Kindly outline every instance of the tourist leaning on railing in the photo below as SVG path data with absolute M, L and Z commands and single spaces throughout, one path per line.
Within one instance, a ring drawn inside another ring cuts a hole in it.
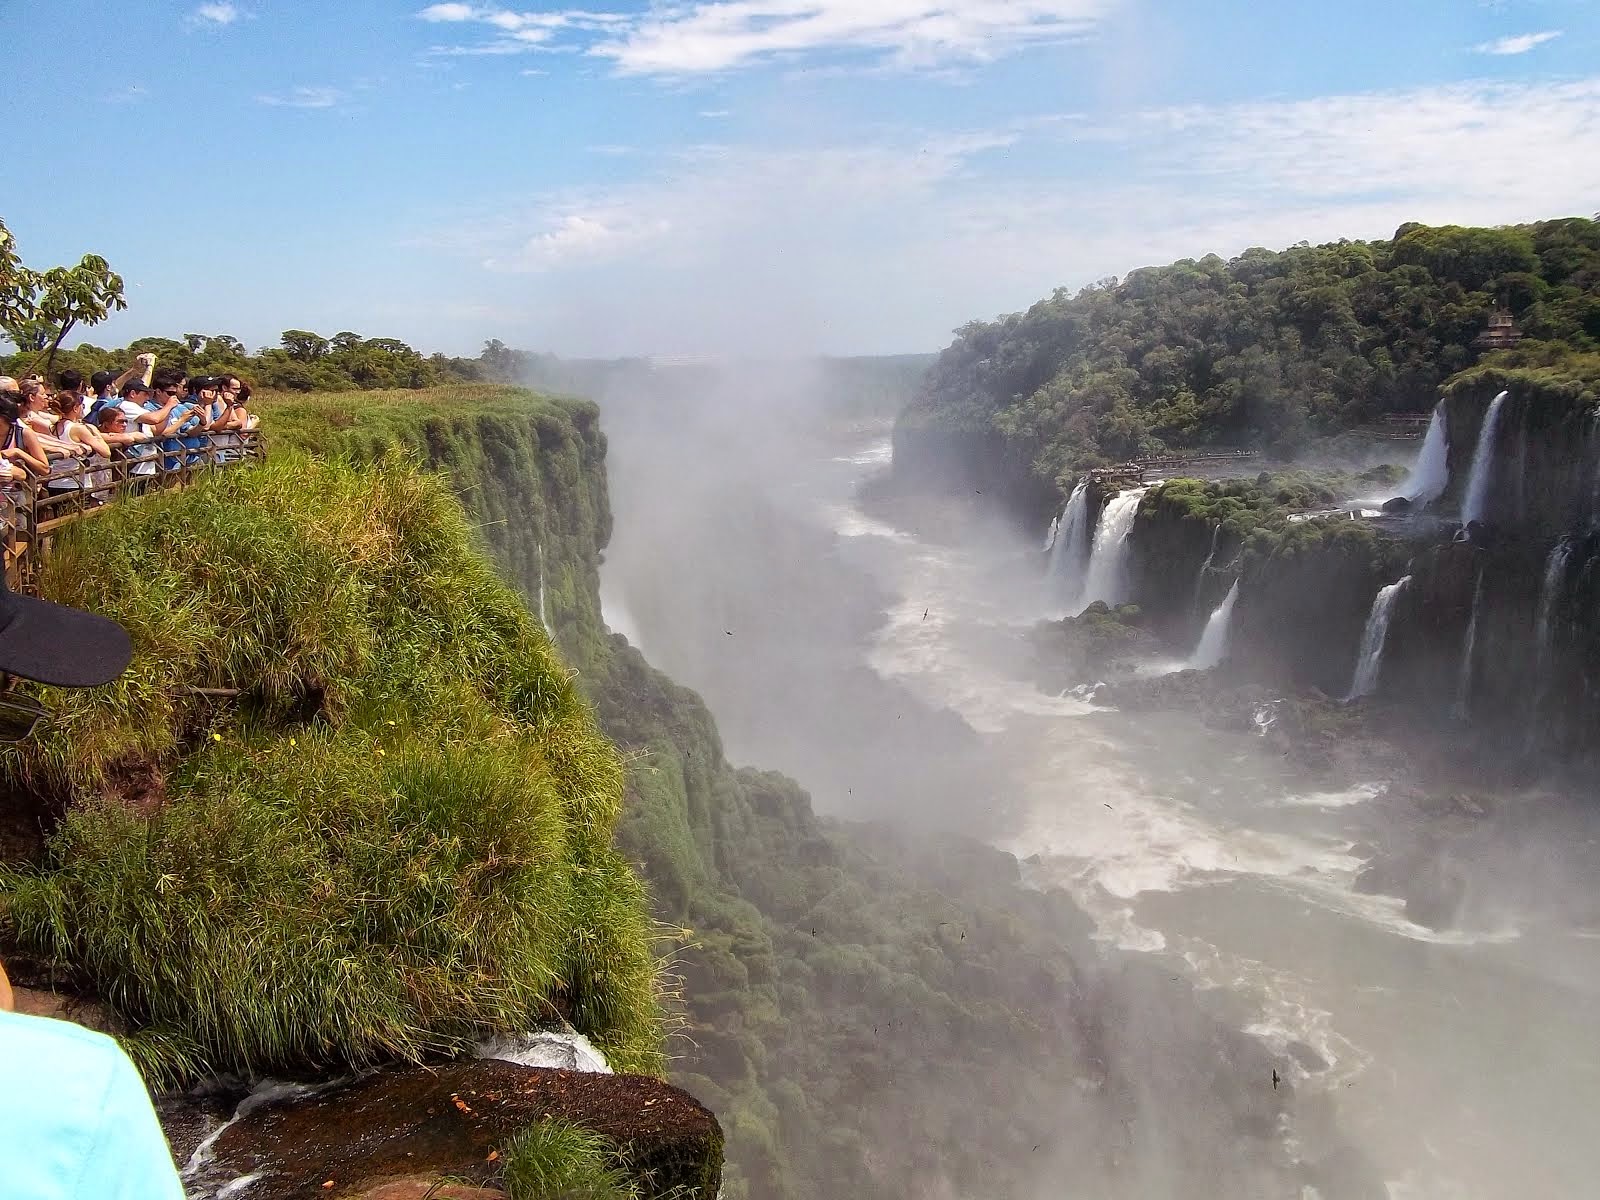
M 34 433 L 23 420 L 20 404 L 9 396 L 0 397 L 0 454 L 13 469 L 12 482 L 23 482 L 32 477 L 46 475 L 49 470 L 47 458 Z
M 72 492 L 97 486 L 95 480 L 107 480 L 112 449 L 96 429 L 83 421 L 84 396 L 75 391 L 60 391 L 50 404 L 57 420 L 53 435 L 60 441 L 82 447 L 88 452 L 81 457 L 54 462 L 45 484 L 51 493 Z M 103 502 L 103 495 L 93 491 L 88 499 L 95 504 Z
M 163 395 L 160 405 L 154 400 L 150 386 L 137 379 L 124 385 L 115 409 L 124 419 L 119 441 L 125 457 L 132 463 L 128 473 L 136 479 L 135 490 L 143 490 L 156 475 L 157 448 L 154 440 L 165 433 L 167 421 L 177 402 L 176 394 Z M 109 407 L 101 409 L 98 415 L 101 429 L 107 431 L 107 420 L 114 409 Z M 129 435 L 143 433 L 143 439 Z

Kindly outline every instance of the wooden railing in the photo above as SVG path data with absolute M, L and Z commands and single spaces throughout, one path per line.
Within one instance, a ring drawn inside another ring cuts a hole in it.
M 99 516 L 125 497 L 168 488 L 182 488 L 212 472 L 266 459 L 266 442 L 259 431 L 228 431 L 189 437 L 200 444 L 167 450 L 162 439 L 134 445 L 137 450 L 150 452 L 145 457 L 67 458 L 53 461 L 47 476 L 0 480 L 0 524 L 3 528 L 5 581 L 13 590 L 37 595 L 39 573 L 56 533 L 74 522 Z

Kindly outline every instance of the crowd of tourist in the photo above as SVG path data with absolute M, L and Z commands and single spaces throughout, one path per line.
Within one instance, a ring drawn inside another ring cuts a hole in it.
M 200 464 L 228 463 L 241 458 L 259 419 L 247 409 L 251 389 L 235 375 L 191 376 L 176 368 L 157 367 L 154 354 L 141 354 L 125 372 L 96 371 L 87 382 L 76 369 L 59 372 L 52 388 L 37 374 L 20 380 L 0 374 L 0 513 L 11 528 L 17 527 L 22 498 L 29 497 L 35 512 L 69 504 L 92 507 L 105 503 L 118 485 L 139 491 L 155 485 L 163 478 Z

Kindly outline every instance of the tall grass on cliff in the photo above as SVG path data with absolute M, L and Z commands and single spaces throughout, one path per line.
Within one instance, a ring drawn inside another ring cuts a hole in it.
M 491 1033 L 530 1028 L 559 1010 L 598 1042 L 618 1069 L 660 1069 L 660 1028 L 643 890 L 610 844 L 622 798 L 622 767 L 536 622 L 478 552 L 461 508 L 442 481 L 394 459 L 366 468 L 283 455 L 262 468 L 230 471 L 183 493 L 145 496 L 70 531 L 50 563 L 44 585 L 52 599 L 111 614 L 130 630 L 135 662 L 113 685 L 83 693 L 46 692 L 53 717 L 40 739 L 0 759 L 9 782 L 55 798 L 67 811 L 40 864 L 0 869 L 0 939 L 97 990 L 134 1031 L 128 1048 L 153 1077 L 170 1082 L 203 1071 L 286 1072 L 452 1053 Z
M 563 1120 L 546 1120 L 519 1133 L 504 1149 L 504 1185 L 512 1200 L 637 1200 L 639 1192 L 625 1169 L 617 1161 L 613 1146 L 604 1136 Z

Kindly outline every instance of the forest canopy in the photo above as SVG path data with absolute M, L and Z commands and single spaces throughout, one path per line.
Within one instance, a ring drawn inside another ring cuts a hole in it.
M 1022 313 L 966 324 L 939 358 L 904 421 L 906 427 L 1000 434 L 1043 481 L 1053 481 L 1072 471 L 1143 455 L 1203 447 L 1262 448 L 1289 453 L 1312 439 L 1397 414 L 1427 412 L 1450 377 L 1481 362 L 1487 352 L 1473 346 L 1496 305 L 1508 307 L 1525 336 L 1521 349 L 1549 362 L 1600 350 L 1600 224 L 1585 217 L 1498 228 L 1403 225 L 1391 240 L 1248 250 L 1228 262 L 1215 255 L 1140 270 L 1071 293 L 1062 288 Z

